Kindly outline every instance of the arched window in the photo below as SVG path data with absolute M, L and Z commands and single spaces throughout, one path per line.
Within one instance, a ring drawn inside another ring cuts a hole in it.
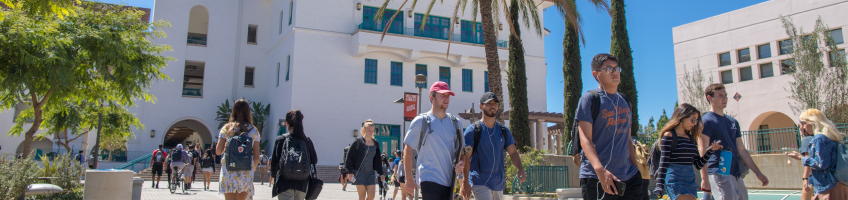
M 208 10 L 204 6 L 198 5 L 193 7 L 190 11 L 188 31 L 187 38 L 187 44 L 200 45 L 205 46 L 207 42 L 207 38 L 209 17 Z

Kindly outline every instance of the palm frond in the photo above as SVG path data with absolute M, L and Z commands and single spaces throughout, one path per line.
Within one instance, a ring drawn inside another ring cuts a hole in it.
M 450 49 L 451 42 L 453 38 L 454 28 L 456 26 L 452 25 L 451 24 L 449 32 L 448 45 L 446 53 L 446 58 L 448 58 Z M 458 21 L 457 15 L 459 8 L 462 3 L 462 0 L 457 2 L 452 18 L 452 23 L 455 23 L 457 19 Z
M 582 19 L 580 15 L 577 10 L 575 0 L 552 0 L 556 8 L 561 14 L 564 18 L 565 22 L 569 24 L 574 28 L 578 35 L 582 43 L 585 45 L 585 41 L 581 27 L 582 23 Z M 591 3 L 599 10 L 604 10 L 609 14 L 609 0 L 587 0 Z
M 428 6 L 428 7 L 424 15 L 423 15 L 420 29 L 423 31 L 430 13 L 433 7 L 436 2 L 436 0 L 432 0 Z
M 479 12 L 479 0 L 472 0 L 472 20 L 473 18 L 472 24 L 475 24 L 474 26 L 474 30 L 476 33 L 476 25 L 477 20 L 476 19 L 477 15 Z
M 409 12 L 413 12 L 414 14 L 414 10 L 417 4 L 417 0 L 413 0 L 411 5 L 410 10 Z
M 462 10 L 462 15 L 466 14 L 465 13 L 466 6 L 467 2 L 467 0 L 459 0 L 461 3 L 460 10 Z
M 409 0 L 404 0 L 404 1 L 401 6 L 397 9 L 389 20 L 384 29 L 381 35 L 381 39 L 380 42 L 382 42 L 393 21 L 397 16 L 400 12 L 400 11 L 406 3 Z M 383 11 L 385 10 L 385 6 L 386 8 L 389 1 L 390 0 L 386 0 L 386 1 L 377 14 L 378 15 L 382 18 Z
M 522 13 L 525 25 L 529 29 L 530 19 L 532 19 L 532 24 L 534 25 L 537 35 L 542 35 L 543 28 L 541 24 L 540 14 L 538 11 L 538 6 L 534 4 L 533 0 L 522 0 L 524 3 L 519 2 L 519 11 Z M 528 10 L 530 17 L 528 19 Z
M 506 0 L 502 0 L 500 1 L 504 4 L 503 8 L 505 13 L 507 13 L 506 16 L 510 30 L 511 33 L 518 42 L 521 42 L 521 40 L 519 36 L 515 30 L 516 30 L 516 25 L 515 27 L 513 23 L 512 17 L 509 13 L 509 4 L 506 3 Z M 494 3 L 498 1 L 497 0 L 493 0 L 493 6 L 497 5 Z M 494 11 L 498 9 L 493 9 L 493 16 L 496 12 Z M 496 18 L 494 19 L 500 19 L 498 18 L 500 17 Z M 495 8 L 499 8 L 497 7 L 492 7 Z

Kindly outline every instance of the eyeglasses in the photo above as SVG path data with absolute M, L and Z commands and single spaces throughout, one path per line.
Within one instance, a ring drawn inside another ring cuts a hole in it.
M 609 66 L 601 68 L 601 71 L 608 73 L 616 72 L 621 73 L 621 67 L 615 66 L 617 67 L 610 67 Z
M 690 122 L 697 125 L 699 121 L 697 118 L 692 117 L 691 119 L 690 117 Z

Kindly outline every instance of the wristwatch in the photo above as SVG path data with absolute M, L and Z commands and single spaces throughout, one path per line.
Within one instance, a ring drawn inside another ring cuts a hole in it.
M 802 180 L 808 180 L 808 178 L 802 178 Z

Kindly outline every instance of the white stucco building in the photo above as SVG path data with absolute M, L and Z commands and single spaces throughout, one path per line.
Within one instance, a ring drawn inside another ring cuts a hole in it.
M 184 1 L 155 1 L 152 20 L 168 20 L 172 26 L 164 29 L 168 37 L 152 40 L 158 44 L 169 44 L 174 50 L 163 54 L 177 59 L 162 70 L 174 80 L 152 83 L 150 91 L 156 98 L 156 103 L 142 103 L 131 109 L 146 127 L 136 131 L 135 139 L 128 142 L 128 151 L 152 151 L 159 143 L 169 147 L 186 140 L 206 146 L 215 141 L 219 131 L 216 119 L 217 105 L 240 98 L 272 105 L 262 140 L 270 140 L 268 148 L 281 129 L 278 123 L 290 109 L 301 109 L 304 115 L 305 132 L 315 142 L 320 166 L 335 166 L 342 161 L 343 148 L 353 141 L 355 134 L 367 118 L 378 124 L 378 138 L 385 153 L 398 148 L 403 121 L 403 104 L 393 103 L 407 92 L 418 92 L 413 75 L 424 72 L 428 77 L 427 87 L 437 80 L 447 80 L 456 94 L 451 100 L 448 113 L 458 113 L 470 108 L 486 90 L 486 65 L 480 29 L 472 30 L 469 6 L 459 23 L 450 20 L 456 1 L 450 0 L 435 4 L 424 31 L 418 29 L 425 6 L 419 4 L 414 13 L 410 14 L 410 3 L 404 6 L 384 40 L 380 41 L 381 25 L 373 21 L 373 14 L 383 1 L 330 0 L 312 1 L 289 0 L 273 1 L 188 0 Z M 533 31 L 522 28 L 526 62 L 530 111 L 546 111 L 544 39 Z M 498 35 L 501 70 L 506 70 L 508 55 L 507 45 L 509 26 L 504 23 Z M 6 146 L 17 147 L 21 139 L 5 137 L 2 152 L 14 152 Z M 454 41 L 447 56 L 447 29 L 455 28 Z M 426 94 L 429 88 L 424 88 L 423 112 L 431 109 Z M 2 114 L 6 126 L 12 121 L 10 111 Z M 397 9 L 402 2 L 393 0 L 387 8 Z M 539 0 L 541 12 L 550 2 Z M 506 100 L 506 73 L 502 71 Z
M 678 95 L 682 100 L 683 93 L 679 82 L 684 76 L 684 67 L 688 70 L 698 69 L 707 79 L 712 78 L 716 82 L 724 83 L 727 88 L 728 98 L 727 112 L 734 114 L 743 131 L 795 127 L 799 117 L 791 109 L 788 88 L 793 78 L 787 68 L 791 61 L 787 51 L 791 49 L 791 44 L 779 16 L 790 16 L 796 27 L 803 27 L 805 32 L 813 31 L 816 21 L 819 17 L 831 28 L 831 32 L 843 57 L 845 46 L 843 32 L 848 26 L 848 1 L 840 0 L 772 0 L 672 28 L 675 57 L 675 68 L 678 81 Z M 738 93 L 742 98 L 737 101 L 732 97 Z M 768 141 L 768 138 L 755 138 L 761 141 Z M 827 65 L 829 58 L 822 58 Z M 755 147 L 749 145 L 749 150 Z

